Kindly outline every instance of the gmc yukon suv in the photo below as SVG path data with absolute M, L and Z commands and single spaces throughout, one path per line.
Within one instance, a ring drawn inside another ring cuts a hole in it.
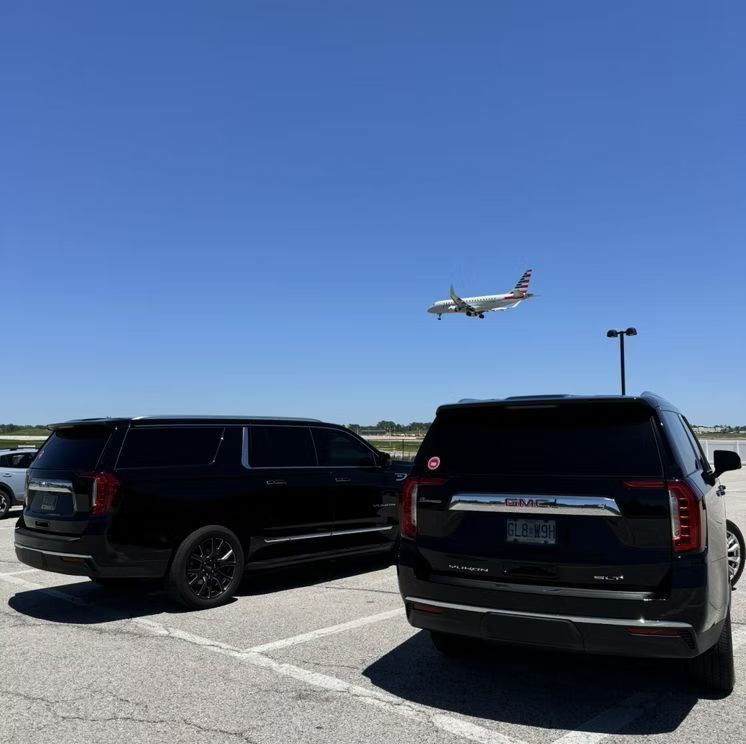
M 670 403 L 650 393 L 635 397 L 543 396 L 443 405 L 419 451 L 401 498 L 399 584 L 410 624 L 430 631 L 436 648 L 445 653 L 463 652 L 475 639 L 603 654 L 688 659 L 698 680 L 719 691 L 730 692 L 734 683 L 724 489 L 717 480 L 720 473 L 741 467 L 737 454 L 716 450 L 711 468 L 688 422 Z
M 109 587 L 138 578 L 165 578 L 172 594 L 190 608 L 212 607 L 232 597 L 246 569 L 265 568 L 349 555 L 393 554 L 398 540 L 397 499 L 410 465 L 395 462 L 343 427 L 314 420 L 213 417 L 144 417 L 133 419 L 102 419 L 75 421 L 51 425 L 52 433 L 30 466 L 27 477 L 25 508 L 14 533 L 17 559 L 39 569 L 86 576 Z

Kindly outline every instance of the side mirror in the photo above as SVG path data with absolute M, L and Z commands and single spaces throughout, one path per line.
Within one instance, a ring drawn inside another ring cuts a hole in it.
M 385 452 L 380 452 L 379 450 L 378 454 L 379 462 L 379 466 L 384 470 L 389 468 L 391 464 L 392 459 L 390 454 Z
M 741 469 L 742 465 L 740 457 L 736 452 L 725 450 L 715 450 L 713 454 L 714 460 L 714 476 L 719 477 L 723 472 Z

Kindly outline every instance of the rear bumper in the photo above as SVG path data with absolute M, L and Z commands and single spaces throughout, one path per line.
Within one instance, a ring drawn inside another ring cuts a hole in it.
M 570 611 L 568 601 L 553 607 L 546 603 L 540 612 L 527 604 L 523 606 L 512 592 L 510 598 L 487 589 L 475 590 L 464 589 L 418 579 L 410 567 L 398 565 L 400 591 L 405 603 L 408 620 L 414 627 L 502 643 L 611 655 L 686 659 L 698 656 L 714 644 L 719 636 L 724 619 L 705 630 L 700 629 L 687 618 L 671 612 L 672 607 L 660 608 L 653 618 L 650 607 L 640 607 L 638 612 L 631 612 L 629 602 L 623 602 L 616 617 L 610 607 L 601 615 Z
M 34 568 L 65 574 L 107 578 L 160 578 L 165 575 L 168 565 L 170 551 L 132 550 L 113 550 L 102 535 L 72 537 L 42 534 L 17 525 L 15 532 L 15 553 L 19 561 Z

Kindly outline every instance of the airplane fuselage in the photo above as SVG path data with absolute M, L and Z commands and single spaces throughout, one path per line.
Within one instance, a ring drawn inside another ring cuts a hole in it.
M 532 295 L 528 294 L 515 296 L 512 292 L 507 294 L 502 294 L 463 298 L 463 301 L 479 313 L 494 311 L 506 310 Z M 428 313 L 440 315 L 455 313 L 470 314 L 463 309 L 460 309 L 452 300 L 448 299 L 436 302 L 428 308 Z

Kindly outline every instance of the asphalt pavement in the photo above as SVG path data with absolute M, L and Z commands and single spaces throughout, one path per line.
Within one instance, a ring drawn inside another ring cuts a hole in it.
M 428 635 L 407 625 L 396 584 L 395 568 L 374 562 L 345 561 L 247 579 L 234 602 L 211 611 L 184 611 L 170 601 L 155 583 L 144 592 L 110 591 L 81 579 L 33 570 L 16 561 L 12 545 L 14 517 L 0 521 L 0 741 L 4 744 L 214 743 L 375 742 L 479 742 L 484 744 L 630 742 L 734 742 L 742 739 L 746 724 L 746 584 L 732 596 L 738 686 L 729 698 L 704 697 L 691 687 L 680 664 L 495 648 L 466 659 L 448 660 L 433 650 Z M 746 471 L 725 475 L 729 516 L 746 529 Z

